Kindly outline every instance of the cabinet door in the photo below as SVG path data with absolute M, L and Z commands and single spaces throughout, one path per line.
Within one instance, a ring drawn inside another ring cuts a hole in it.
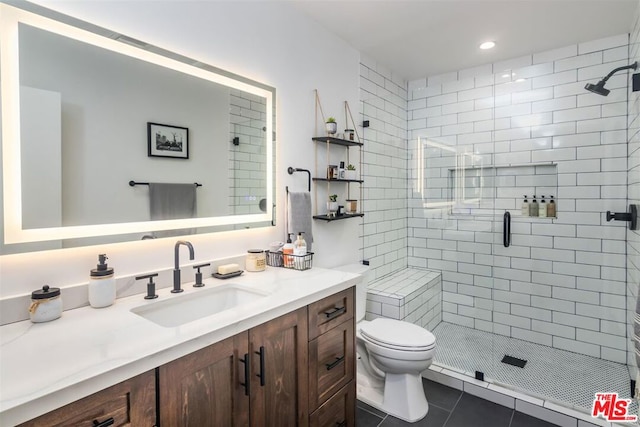
M 98 425 L 110 425 L 114 427 L 133 426 L 142 426 L 149 427 L 154 425 L 156 421 L 155 388 L 155 374 L 153 370 L 98 392 L 20 425 L 20 427 L 56 427 L 60 426 L 91 427 Z
M 354 322 L 352 318 L 321 335 L 317 338 L 309 342 L 309 397 L 310 411 L 313 411 L 353 379 L 355 370 L 355 359 Z
M 161 426 L 172 427 L 187 427 L 249 426 L 249 398 L 245 386 L 245 369 L 242 360 L 248 352 L 248 344 L 247 331 L 159 367 L 159 421 Z
M 354 301 L 354 294 L 355 288 L 352 287 L 343 291 L 330 296 L 309 305 L 309 338 L 314 339 L 336 326 L 353 317 L 355 308 Z
M 305 307 L 258 326 L 249 331 L 249 339 L 252 361 L 251 404 L 251 426 L 308 426 L 308 338 L 307 311 Z
M 310 427 L 355 427 L 356 388 L 355 380 L 354 379 L 334 395 L 310 416 Z

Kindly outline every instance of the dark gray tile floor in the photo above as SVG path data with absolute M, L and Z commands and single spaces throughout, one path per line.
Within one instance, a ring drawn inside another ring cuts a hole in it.
M 357 401 L 356 426 L 361 427 L 392 427 L 401 426 L 436 427 L 550 427 L 555 425 L 485 400 L 444 385 L 423 379 L 423 385 L 429 405 L 429 411 L 426 417 L 415 423 L 408 423 L 386 414 L 362 402 Z

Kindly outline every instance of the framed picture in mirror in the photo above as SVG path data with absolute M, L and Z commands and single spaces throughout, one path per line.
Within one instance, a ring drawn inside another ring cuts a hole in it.
M 148 143 L 148 157 L 164 157 L 184 159 L 189 159 L 189 153 L 188 128 L 149 122 L 147 123 Z

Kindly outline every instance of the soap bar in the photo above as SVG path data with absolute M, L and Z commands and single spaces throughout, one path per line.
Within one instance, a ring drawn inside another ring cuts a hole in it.
M 227 274 L 239 271 L 241 270 L 240 266 L 238 264 L 232 263 L 233 264 L 229 264 L 218 266 L 217 270 L 218 274 Z

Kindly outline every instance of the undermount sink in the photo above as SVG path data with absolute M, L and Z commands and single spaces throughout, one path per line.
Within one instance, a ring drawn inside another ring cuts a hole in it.
M 269 294 L 242 286 L 230 284 L 213 288 L 200 290 L 191 294 L 176 296 L 175 298 L 156 302 L 131 309 L 131 312 L 161 326 L 168 327 L 176 327 L 209 316 L 221 313 L 239 306 L 251 303 L 267 296 Z

